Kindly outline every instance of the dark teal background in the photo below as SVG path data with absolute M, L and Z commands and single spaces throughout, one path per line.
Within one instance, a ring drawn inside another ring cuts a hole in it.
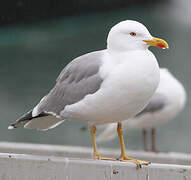
M 47 21 L 24 25 L 12 25 L 0 28 L 0 125 L 0 141 L 26 142 L 55 144 L 72 145 L 91 146 L 91 141 L 89 132 L 80 130 L 85 124 L 79 121 L 66 122 L 54 129 L 44 132 L 19 128 L 11 131 L 6 129 L 10 123 L 14 121 L 21 115 L 29 110 L 50 90 L 63 67 L 74 58 L 88 52 L 105 48 L 107 35 L 110 28 L 117 23 L 123 20 L 129 19 L 136 20 L 145 24 L 153 36 L 159 37 L 167 40 L 170 47 L 169 51 L 156 48 L 151 48 L 162 67 L 167 67 L 185 86 L 188 96 L 188 100 L 185 110 L 173 121 L 168 124 L 161 126 L 157 129 L 157 143 L 159 150 L 166 151 L 172 151 L 191 152 L 191 145 L 190 141 L 191 135 L 191 113 L 190 109 L 191 85 L 191 57 L 191 24 L 189 20 L 191 15 L 186 13 L 182 7 L 176 4 L 174 0 L 171 4 L 149 7 L 136 6 L 114 10 L 108 12 L 92 13 L 75 16 L 70 16 Z M 127 134 L 128 136 L 128 149 L 142 149 L 141 138 L 141 130 L 129 130 Z M 120 147 L 117 139 L 113 142 L 101 146 Z

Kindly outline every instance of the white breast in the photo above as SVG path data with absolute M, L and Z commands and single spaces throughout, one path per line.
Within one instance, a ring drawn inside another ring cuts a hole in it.
M 98 124 L 105 123 L 122 121 L 129 118 L 133 116 L 143 109 L 145 105 L 153 94 L 157 87 L 159 82 L 159 69 L 158 64 L 154 56 L 151 52 L 147 50 L 148 51 L 134 51 L 130 53 L 121 53 L 113 54 L 107 53 L 103 59 L 103 65 L 100 69 L 100 75 L 104 80 L 99 90 L 95 93 L 91 95 L 87 95 L 84 99 L 79 102 L 72 105 L 67 106 L 64 111 L 65 115 L 67 114 L 67 118 L 71 119 L 75 119 L 87 121 L 93 124 Z

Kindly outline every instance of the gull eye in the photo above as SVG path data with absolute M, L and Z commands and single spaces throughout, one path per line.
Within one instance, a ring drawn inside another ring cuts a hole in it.
M 135 32 L 131 32 L 130 35 L 132 36 L 136 36 L 136 33 Z

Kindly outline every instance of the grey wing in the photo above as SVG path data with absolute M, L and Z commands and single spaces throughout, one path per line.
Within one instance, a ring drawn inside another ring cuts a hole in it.
M 65 106 L 68 105 L 73 104 L 83 99 L 86 95 L 95 93 L 100 87 L 103 80 L 99 75 L 99 69 L 101 65 L 102 61 L 102 56 L 104 55 L 104 51 L 99 51 L 95 52 L 89 53 L 75 59 L 65 67 L 58 77 L 55 85 L 51 91 L 44 97 L 42 99 L 38 105 L 32 110 L 25 114 L 13 123 L 7 128 L 12 129 L 22 126 L 26 128 L 33 128 L 41 130 L 45 130 L 56 127 L 58 125 L 63 121 L 59 115 L 62 110 L 64 110 Z
M 155 93 L 152 97 L 150 101 L 146 107 L 139 113 L 135 116 L 137 117 L 146 113 L 153 113 L 160 110 L 164 108 L 167 103 L 167 99 L 163 94 L 159 93 Z
M 101 84 L 103 80 L 99 75 L 99 69 L 102 61 L 101 60 L 104 53 L 104 51 L 98 51 L 90 53 L 89 53 L 79 57 L 75 59 L 65 67 L 58 77 L 55 85 L 48 95 L 43 98 L 36 108 L 37 112 L 37 114 L 39 114 L 43 112 L 50 112 L 57 115 L 64 109 L 66 105 L 74 104 L 82 99 L 88 94 L 92 94 L 96 92 L 100 87 Z

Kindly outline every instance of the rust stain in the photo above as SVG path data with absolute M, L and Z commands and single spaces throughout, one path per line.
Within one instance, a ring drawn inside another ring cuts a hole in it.
M 118 174 L 119 172 L 119 171 L 114 169 L 113 172 L 113 174 Z

